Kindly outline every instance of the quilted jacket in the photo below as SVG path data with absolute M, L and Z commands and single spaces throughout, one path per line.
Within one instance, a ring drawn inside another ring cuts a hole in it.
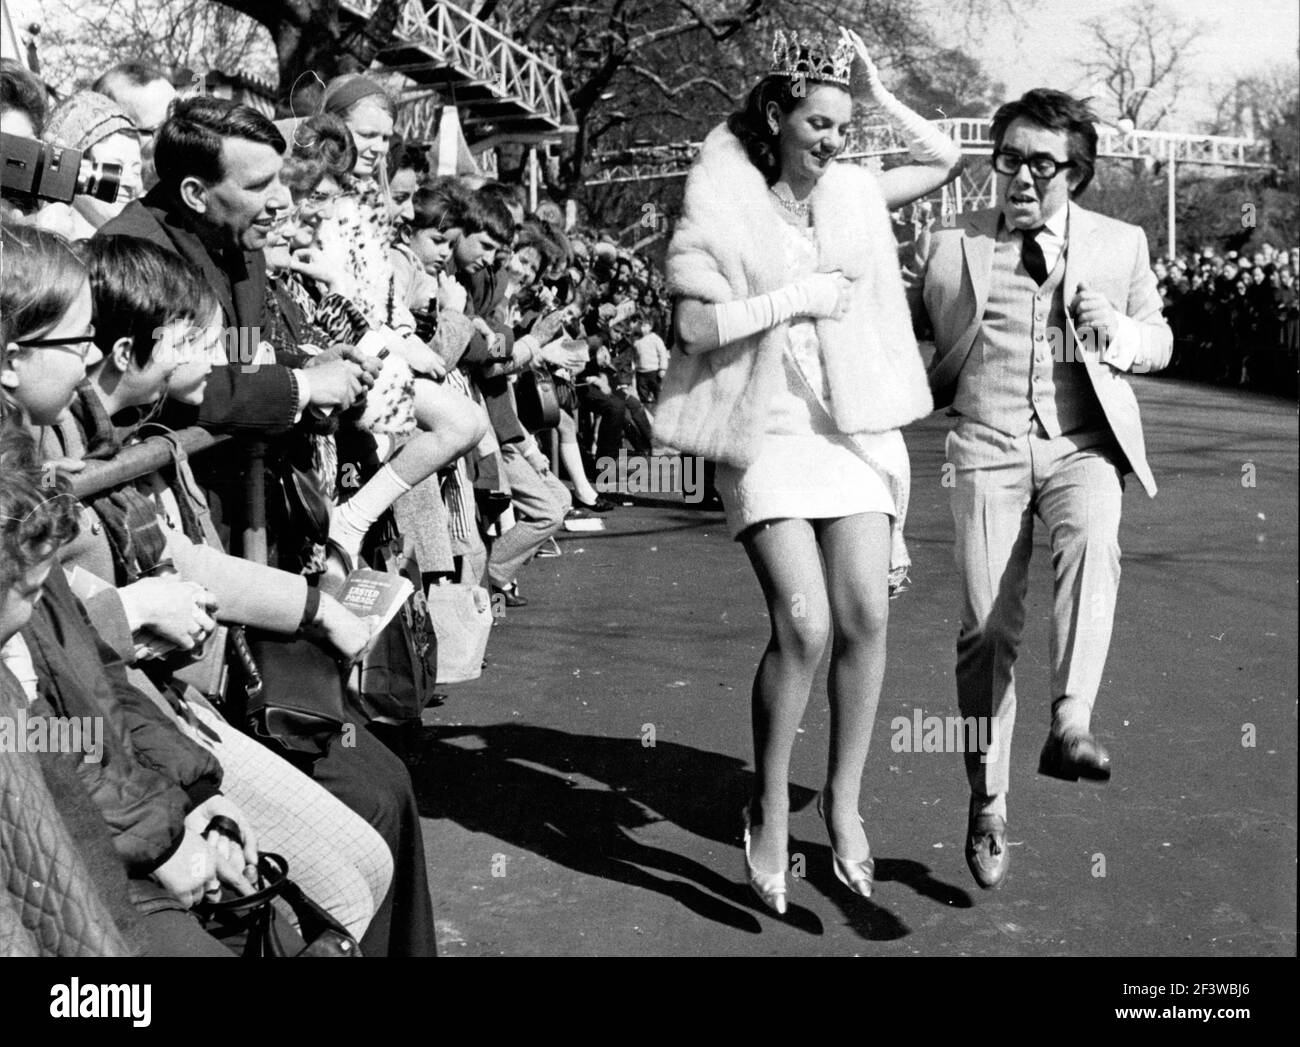
M 182 840 L 184 816 L 196 805 L 219 791 L 221 768 L 211 753 L 187 739 L 152 701 L 129 683 L 116 653 L 95 634 L 86 615 L 69 588 L 62 570 L 54 569 L 48 577 L 43 598 L 24 632 L 37 673 L 39 691 L 59 715 L 103 717 L 103 756 L 97 763 L 83 760 L 79 754 L 67 754 L 113 834 L 115 847 L 133 879 L 146 877 L 173 855 Z
M 33 956 L 126 956 L 132 953 L 95 885 L 78 844 L 72 839 L 47 789 L 36 754 L 0 752 L 0 957 Z M 0 715 L 11 716 L 25 703 L 18 682 L 0 664 Z

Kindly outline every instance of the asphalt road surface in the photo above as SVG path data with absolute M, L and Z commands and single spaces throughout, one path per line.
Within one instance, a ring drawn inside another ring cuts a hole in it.
M 1109 785 L 1067 784 L 1034 773 L 1048 718 L 1049 557 L 1040 532 L 1036 543 L 1018 681 L 1020 704 L 1008 804 L 1012 870 L 1001 892 L 983 893 L 968 874 L 962 852 L 967 791 L 959 752 L 894 752 L 894 718 L 956 714 L 953 668 L 958 590 L 951 558 L 952 524 L 942 477 L 944 418 L 934 417 L 906 431 L 914 469 L 909 535 L 914 587 L 891 606 L 888 668 L 864 783 L 862 810 L 877 863 L 877 890 L 870 902 L 850 894 L 831 874 L 829 846 L 811 802 L 824 776 L 828 721 L 823 667 L 794 752 L 790 851 L 803 875 L 791 881 L 790 913 L 782 920 L 761 907 L 743 882 L 739 813 L 752 781 L 748 692 L 768 631 L 758 585 L 718 514 L 698 511 L 667 495 L 608 513 L 606 533 L 562 536 L 563 557 L 534 561 L 520 577 L 529 607 L 510 610 L 494 630 L 482 679 L 452 687 L 446 704 L 428 711 L 412 767 L 423 812 L 441 955 L 1295 955 L 1296 923 L 1297 416 L 1295 403 L 1150 377 L 1135 381 L 1160 494 L 1150 501 L 1130 478 L 1122 524 L 1123 571 L 1115 635 L 1093 723 L 1116 768 Z

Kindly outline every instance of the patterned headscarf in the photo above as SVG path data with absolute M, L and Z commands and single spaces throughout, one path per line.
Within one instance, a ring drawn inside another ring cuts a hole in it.
M 134 124 L 113 100 L 102 94 L 91 91 L 81 91 L 70 96 L 53 112 L 46 125 L 45 140 L 66 147 L 84 151 L 113 134 L 121 132 L 136 133 Z

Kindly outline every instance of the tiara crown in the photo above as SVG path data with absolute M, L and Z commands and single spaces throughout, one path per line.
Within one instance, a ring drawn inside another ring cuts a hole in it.
M 777 30 L 773 40 L 771 73 L 797 79 L 831 83 L 849 87 L 850 73 L 855 51 L 849 42 L 841 40 L 833 47 L 827 46 L 822 39 L 814 37 L 800 37 L 796 33 Z

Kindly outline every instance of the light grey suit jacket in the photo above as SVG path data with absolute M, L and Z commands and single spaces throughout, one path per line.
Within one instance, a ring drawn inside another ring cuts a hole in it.
M 950 228 L 935 224 L 918 245 L 916 276 L 908 284 L 914 316 L 928 315 L 936 349 L 928 375 L 937 408 L 952 405 L 959 376 L 978 334 L 988 296 L 998 225 L 999 210 L 991 209 L 962 214 Z M 1130 371 L 1145 374 L 1167 366 L 1172 350 L 1172 333 L 1165 321 L 1144 231 L 1139 227 L 1097 214 L 1070 202 L 1067 253 L 1062 289 L 1067 309 L 1081 284 L 1104 295 L 1119 311 L 1137 321 L 1140 338 Z M 1078 357 L 1086 369 L 1110 427 L 1131 468 L 1151 497 L 1157 487 L 1146 459 L 1144 439 L 1137 400 L 1123 372 L 1099 359 L 1097 352 L 1081 352 Z M 1068 345 L 1076 345 L 1073 320 L 1067 316 Z

